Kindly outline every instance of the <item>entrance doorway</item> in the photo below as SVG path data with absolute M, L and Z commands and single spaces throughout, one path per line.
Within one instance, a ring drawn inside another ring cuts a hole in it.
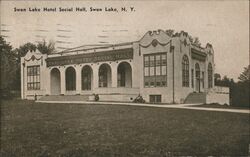
M 111 76 L 111 67 L 107 64 L 102 64 L 99 69 L 99 87 L 111 87 L 111 82 L 112 84 L 111 79 L 112 81 Z
M 51 70 L 51 74 L 50 74 L 51 76 L 50 83 L 51 81 L 50 85 L 51 91 L 51 95 L 59 95 L 61 91 L 61 86 L 60 71 L 56 68 L 55 68 Z
M 76 90 L 76 73 L 74 68 L 72 67 L 70 67 L 66 69 L 66 90 L 68 91 L 72 91 Z
M 118 87 L 132 87 L 132 69 L 129 63 L 125 62 L 123 62 L 119 64 L 117 72 L 117 83 Z
M 90 66 L 87 65 L 82 68 L 82 74 L 81 72 L 82 76 L 82 90 L 91 90 L 92 86 L 92 70 Z

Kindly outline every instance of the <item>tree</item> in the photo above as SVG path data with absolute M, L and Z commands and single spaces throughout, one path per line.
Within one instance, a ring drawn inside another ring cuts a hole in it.
M 199 47 L 201 46 L 201 44 L 198 37 L 195 37 L 193 43 L 195 45 Z
M 55 46 L 54 42 L 50 41 L 47 45 L 47 43 L 44 39 L 43 42 L 39 42 L 37 45 L 37 49 L 43 54 L 51 54 L 54 50 L 55 52 Z
M 250 65 L 247 66 L 249 67 L 244 67 L 244 71 L 242 72 L 238 78 L 240 82 L 250 82 Z
M 215 73 L 214 76 L 215 82 L 221 80 L 221 75 L 217 73 Z
M 21 57 L 25 56 L 28 51 L 36 51 L 36 47 L 37 48 L 35 44 L 29 42 L 25 44 L 16 49 L 15 48 L 15 52 L 16 52 L 18 56 L 16 57 Z
M 168 29 L 167 31 L 166 29 L 166 34 L 171 37 L 174 35 L 174 30 L 172 29 Z
M 0 45 L 1 65 L 0 69 L 1 75 L 0 88 L 3 89 L 11 90 L 15 88 L 15 82 L 14 84 L 16 78 L 17 66 L 17 61 L 15 53 L 12 50 L 12 46 L 6 43 L 6 42 L 3 37 L 0 36 Z

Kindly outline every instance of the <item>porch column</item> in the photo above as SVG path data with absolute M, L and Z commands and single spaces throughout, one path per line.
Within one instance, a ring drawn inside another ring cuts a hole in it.
M 21 58 L 21 98 L 24 99 L 25 99 L 25 86 L 26 88 L 25 83 L 25 79 L 26 81 L 25 76 L 25 70 L 24 72 L 25 68 L 25 63 L 23 58 Z
M 111 64 L 111 69 L 112 73 L 111 71 L 112 75 L 112 83 L 111 87 L 113 87 L 117 88 L 117 69 L 118 63 L 114 62 Z
M 79 65 L 75 68 L 76 70 L 76 94 L 80 94 L 81 92 L 82 87 L 80 86 L 82 86 L 81 81 L 82 77 L 81 79 L 81 68 Z
M 61 94 L 65 95 L 66 88 L 65 87 L 65 82 L 66 84 L 65 77 L 65 68 L 63 67 L 60 68 L 61 84 Z
M 99 79 L 98 73 L 99 71 L 99 65 L 95 64 L 92 66 L 93 73 L 93 77 L 92 75 L 93 79 L 93 89 L 94 91 L 97 87 L 98 89 L 99 84 L 98 86 L 99 81 L 98 83 Z

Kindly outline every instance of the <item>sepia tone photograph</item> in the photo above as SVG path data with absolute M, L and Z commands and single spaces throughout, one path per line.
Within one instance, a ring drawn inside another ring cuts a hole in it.
M 250 156 L 250 96 L 249 1 L 245 0 L 237 1 L 198 1 L 190 0 L 186 1 L 118 0 L 89 1 L 85 0 L 77 1 L 69 0 L 59 1 L 55 0 L 47 1 L 29 0 L 25 1 L 4 0 L 0 2 L 0 77 L 0 157 L 165 157 L 230 156 L 228 157 Z

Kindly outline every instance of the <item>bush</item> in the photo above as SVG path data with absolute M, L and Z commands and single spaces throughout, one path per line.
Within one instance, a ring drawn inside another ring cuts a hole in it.
M 94 94 L 95 101 L 99 101 L 99 95 L 98 94 Z
M 249 108 L 250 106 L 250 102 L 249 98 L 250 94 L 249 89 L 249 82 L 238 82 L 238 83 L 231 85 L 230 89 L 230 93 L 231 105 L 233 106 L 240 107 L 244 107 Z

